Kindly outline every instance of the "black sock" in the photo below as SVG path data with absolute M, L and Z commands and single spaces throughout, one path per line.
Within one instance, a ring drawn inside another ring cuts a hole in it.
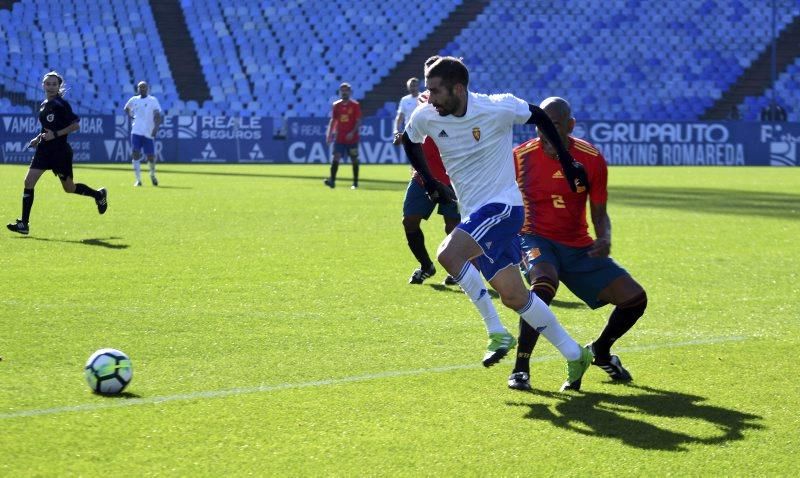
M 646 293 L 642 293 L 629 301 L 618 305 L 613 310 L 605 327 L 598 338 L 593 343 L 594 352 L 596 357 L 603 358 L 610 358 L 610 349 L 616 340 L 623 336 L 637 321 L 643 314 L 647 305 L 647 298 Z
M 80 195 L 93 197 L 95 199 L 99 199 L 102 197 L 99 191 L 93 189 L 82 183 L 75 184 L 75 189 L 74 193 Z
M 22 214 L 21 221 L 27 224 L 29 221 L 30 212 L 34 201 L 34 189 L 24 189 L 23 193 L 22 202 Z
M 358 186 L 359 168 L 359 163 L 355 162 L 354 162 L 352 166 L 353 172 L 353 185 Z
M 406 231 L 406 235 L 409 248 L 419 262 L 423 270 L 430 268 L 432 262 L 426 249 L 424 239 L 424 235 L 421 229 L 412 232 Z
M 525 372 L 529 373 L 530 359 L 533 350 L 538 340 L 540 334 L 529 324 L 524 319 L 520 318 L 519 325 L 519 336 L 517 350 L 517 356 L 513 372 Z M 540 277 L 535 280 L 532 290 L 548 307 L 555 295 L 557 285 L 553 281 L 546 277 Z
M 331 164 L 330 173 L 330 178 L 332 182 L 335 182 L 339 164 L 338 162 L 334 162 Z

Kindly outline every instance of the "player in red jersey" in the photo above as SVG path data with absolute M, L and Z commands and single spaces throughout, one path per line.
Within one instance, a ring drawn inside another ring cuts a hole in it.
M 353 170 L 353 182 L 352 189 L 358 189 L 359 163 L 358 159 L 359 129 L 362 121 L 360 104 L 351 98 L 352 88 L 346 81 L 339 86 L 340 100 L 334 101 L 331 116 L 326 133 L 327 144 L 334 143 L 330 177 L 323 181 L 329 188 L 334 188 L 340 159 L 344 155 L 348 155 L 351 159 Z
M 424 235 L 421 229 L 421 221 L 429 219 L 437 204 L 428 197 L 424 185 L 424 181 L 419 173 L 412 168 L 413 174 L 406 191 L 403 206 L 403 224 L 409 248 L 421 266 L 414 270 L 409 280 L 409 284 L 422 284 L 424 280 L 434 276 L 436 270 L 425 246 Z M 425 159 L 432 176 L 436 180 L 447 186 L 452 184 L 447 174 L 437 147 L 432 138 L 426 137 L 422 147 Z M 445 235 L 450 234 L 461 220 L 456 202 L 438 203 L 438 214 L 442 215 L 445 223 Z M 418 95 L 418 104 L 428 103 L 428 96 L 426 92 Z M 455 279 L 448 274 L 444 281 L 444 285 L 457 285 Z M 394 144 L 402 143 L 402 131 L 395 134 Z M 426 66 L 436 61 L 440 57 L 434 56 L 426 60 Z
M 593 363 L 608 373 L 612 380 L 627 381 L 633 378 L 622 365 L 618 356 L 610 353 L 611 346 L 630 329 L 644 313 L 647 303 L 646 291 L 625 270 L 609 257 L 611 245 L 611 223 L 606 209 L 607 195 L 607 165 L 601 153 L 588 142 L 571 136 L 575 123 L 569 103 L 562 98 L 553 97 L 545 99 L 540 106 L 551 119 L 574 159 L 583 164 L 588 177 L 589 189 L 579 188 L 575 193 L 569 188 L 552 146 L 541 136 L 520 145 L 514 151 L 517 178 L 525 206 L 525 221 L 521 234 L 524 256 L 523 271 L 533 291 L 549 306 L 561 281 L 593 310 L 609 303 L 615 305 L 607 324 L 597 339 L 587 345 L 594 357 Z M 530 390 L 529 368 L 530 356 L 540 334 L 521 319 L 517 361 L 508 382 L 510 389 Z M 587 198 L 596 239 L 589 235 L 586 214 Z

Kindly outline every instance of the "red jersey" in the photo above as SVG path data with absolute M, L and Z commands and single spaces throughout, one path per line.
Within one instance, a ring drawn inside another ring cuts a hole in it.
M 434 178 L 444 184 L 449 186 L 451 182 L 443 164 L 438 148 L 435 143 L 430 137 L 426 137 L 422 146 L 425 159 L 431 174 Z M 420 174 L 412 168 L 413 172 L 413 178 L 422 185 L 422 180 Z
M 586 214 L 587 197 L 592 203 L 598 204 L 607 202 L 607 166 L 604 157 L 593 145 L 581 139 L 570 137 L 569 151 L 575 160 L 583 164 L 589 180 L 589 192 L 576 193 L 571 191 L 557 159 L 546 155 L 538 138 L 526 142 L 514 149 L 515 164 L 518 184 L 522 193 L 525 210 L 525 222 L 520 233 L 540 235 L 545 238 L 573 247 L 585 247 L 591 245 L 594 239 L 589 235 Z
M 335 136 L 335 142 L 343 144 L 356 144 L 359 140 L 358 131 L 355 131 L 352 139 L 348 141 L 345 136 L 355 129 L 356 122 L 361 118 L 361 112 L 360 105 L 357 101 L 350 99 L 346 101 L 340 99 L 333 103 L 332 117 L 333 121 L 332 129 Z

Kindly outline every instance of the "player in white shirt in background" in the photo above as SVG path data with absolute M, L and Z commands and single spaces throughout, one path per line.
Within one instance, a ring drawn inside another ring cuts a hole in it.
M 137 84 L 139 95 L 131 97 L 126 103 L 124 108 L 129 117 L 133 120 L 131 131 L 132 161 L 136 180 L 134 186 L 142 186 L 140 159 L 143 150 L 149 165 L 150 178 L 153 185 L 158 186 L 155 170 L 156 161 L 154 140 L 162 120 L 161 108 L 157 99 L 149 94 L 149 86 L 144 80 Z
M 418 105 L 419 91 L 419 78 L 413 77 L 408 80 L 406 84 L 409 94 L 402 97 L 398 105 L 397 114 L 395 120 L 394 137 L 395 139 L 394 144 L 399 144 L 399 137 L 398 133 L 404 131 L 404 126 L 408 121 L 410 119 L 411 115 Z
M 475 94 L 468 90 L 469 72 L 458 58 L 443 57 L 426 69 L 425 78 L 430 101 L 415 110 L 406 125 L 403 143 L 412 166 L 422 175 L 426 190 L 433 200 L 444 202 L 455 200 L 451 190 L 432 177 L 424 159 L 421 145 L 427 135 L 436 143 L 458 199 L 462 221 L 440 246 L 437 260 L 456 280 L 482 315 L 490 340 L 482 364 L 487 367 L 499 362 L 516 344 L 516 340 L 503 325 L 484 284 L 481 273 L 498 293 L 504 305 L 513 310 L 552 343 L 567 360 L 568 377 L 561 389 L 580 390 L 581 379 L 592 360 L 591 352 L 579 345 L 563 328 L 547 305 L 524 285 L 518 266 L 522 259 L 519 233 L 524 221 L 523 202 L 516 179 L 512 149 L 512 129 L 514 124 L 535 124 L 555 148 L 566 179 L 573 190 L 589 187 L 582 165 L 574 161 L 562 143 L 555 127 L 542 109 L 510 94 L 494 95 Z M 473 266 L 473 259 L 480 269 Z

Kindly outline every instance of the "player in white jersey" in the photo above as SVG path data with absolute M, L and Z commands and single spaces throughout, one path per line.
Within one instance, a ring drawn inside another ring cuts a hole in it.
M 400 132 L 404 131 L 404 126 L 408 121 L 410 119 L 411 115 L 418 105 L 419 93 L 419 78 L 413 77 L 408 80 L 406 84 L 409 94 L 402 97 L 398 105 L 397 115 L 395 119 L 394 136 L 394 144 L 400 144 Z
M 489 344 L 482 364 L 488 367 L 500 361 L 516 344 L 514 336 L 503 326 L 487 292 L 481 273 L 499 294 L 503 304 L 512 309 L 553 344 L 567 360 L 568 377 L 561 390 L 579 389 L 582 377 L 592 360 L 591 352 L 581 346 L 564 330 L 545 303 L 525 287 L 518 268 L 522 258 L 518 233 L 523 224 L 523 201 L 517 185 L 512 153 L 512 128 L 514 124 L 534 123 L 556 149 L 564 174 L 572 189 L 589 187 L 582 165 L 574 161 L 562 143 L 554 126 L 543 110 L 512 95 L 484 95 L 468 91 L 469 72 L 459 58 L 443 57 L 426 69 L 425 76 L 430 103 L 416 109 L 409 120 L 403 138 L 403 143 L 412 165 L 423 177 L 426 189 L 432 198 L 441 202 L 454 200 L 452 191 L 431 176 L 424 159 L 421 144 L 427 135 L 436 143 L 458 199 L 462 221 L 440 246 L 437 260 L 456 280 L 480 312 L 489 335 Z M 481 272 L 471 263 L 474 259 Z
M 134 186 L 142 186 L 140 159 L 143 150 L 149 164 L 150 178 L 153 185 L 158 187 L 158 183 L 155 173 L 155 164 L 156 160 L 154 144 L 154 138 L 162 121 L 161 108 L 157 99 L 149 94 L 149 86 L 144 80 L 137 84 L 139 95 L 131 97 L 124 106 L 125 111 L 133 121 L 131 131 L 132 161 L 136 180 Z

